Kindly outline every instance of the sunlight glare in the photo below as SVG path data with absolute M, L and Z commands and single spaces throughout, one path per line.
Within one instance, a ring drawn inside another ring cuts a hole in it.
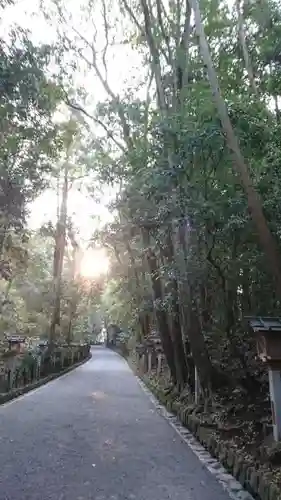
M 80 272 L 83 277 L 88 278 L 96 278 L 106 274 L 109 269 L 109 259 L 104 249 L 97 249 L 95 250 L 89 250 L 85 252 L 81 262 L 80 268 Z

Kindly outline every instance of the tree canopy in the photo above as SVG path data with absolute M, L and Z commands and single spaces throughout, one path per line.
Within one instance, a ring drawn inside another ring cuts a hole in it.
M 244 319 L 249 315 L 280 315 L 281 287 L 280 149 L 281 127 L 281 12 L 279 2 L 272 0 L 192 0 L 176 1 L 150 0 L 78 1 L 52 0 L 42 3 L 37 16 L 56 33 L 51 44 L 32 42 L 32 32 L 16 26 L 0 42 L 0 111 L 1 121 L 0 214 L 1 218 L 0 249 L 1 334 L 20 332 L 31 337 L 48 338 L 51 346 L 59 342 L 71 342 L 94 338 L 104 324 L 119 332 L 124 352 L 136 360 L 153 352 L 154 369 L 159 351 L 164 359 L 164 370 L 151 370 L 157 384 L 166 384 L 176 397 L 199 402 L 210 406 L 208 416 L 219 407 L 219 422 L 225 422 L 227 412 L 231 422 L 248 426 L 244 436 L 236 436 L 238 445 L 253 453 L 261 433 L 258 420 L 269 422 L 268 374 L 257 356 L 254 336 L 248 332 Z M 71 215 L 70 200 L 74 188 L 86 194 L 90 204 L 106 203 L 110 215 L 99 224 L 85 212 L 80 214 L 81 228 L 85 220 L 92 235 L 85 243 L 78 223 Z M 29 216 L 34 200 L 48 188 L 56 198 L 56 216 L 35 230 L 30 229 Z M 88 259 L 95 273 L 83 274 L 83 259 L 89 250 L 104 248 L 110 260 L 109 269 L 94 252 Z M 110 188 L 114 193 L 109 202 L 102 200 L 101 191 Z M 0 1 L 1 14 L 17 2 Z
M 68 194 L 78 165 L 93 176 L 85 181 L 91 197 L 97 197 L 92 181 L 115 186 L 117 194 L 110 207 L 113 219 L 93 236 L 93 242 L 107 248 L 111 259 L 111 270 L 96 298 L 107 320 L 131 330 L 131 345 L 145 342 L 153 331 L 159 336 L 173 382 L 180 390 L 187 385 L 193 390 L 195 365 L 205 394 L 213 394 L 233 384 L 232 373 L 237 384 L 247 390 L 266 387 L 263 368 L 255 358 L 254 340 L 245 330 L 243 319 L 247 314 L 279 314 L 281 291 L 279 192 L 280 128 L 280 7 L 274 0 L 250 1 L 187 0 L 183 3 L 155 1 L 116 0 L 113 4 L 83 0 L 77 12 L 67 10 L 64 0 L 55 0 L 41 7 L 45 19 L 57 28 L 57 45 L 35 47 L 24 32 L 12 31 L 10 44 L 1 43 L 3 96 L 1 101 L 3 155 L 3 244 L 12 246 L 23 237 L 26 205 L 51 180 L 57 179 L 59 199 L 57 224 L 47 228 L 55 246 L 51 275 L 51 338 L 63 326 L 64 282 L 67 271 L 72 277 L 71 299 L 68 303 L 70 316 L 84 300 L 80 285 L 79 268 L 80 243 L 68 214 Z M 114 77 L 112 67 L 120 47 L 133 65 L 120 86 Z M 68 126 L 54 124 L 54 112 L 62 102 L 72 116 Z M 56 75 L 49 78 L 47 68 L 54 53 L 60 66 Z M 67 255 L 70 249 L 72 262 L 68 271 Z M 3 279 L 8 265 L 3 256 Z M 6 238 L 12 228 L 13 239 Z

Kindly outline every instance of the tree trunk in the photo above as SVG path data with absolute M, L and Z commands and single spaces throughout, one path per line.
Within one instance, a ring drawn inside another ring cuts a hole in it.
M 149 233 L 144 229 L 142 233 L 143 234 L 144 246 L 146 249 L 146 257 L 151 280 L 152 286 L 153 297 L 155 305 L 155 314 L 159 333 L 163 349 L 171 373 L 172 381 L 176 384 L 177 380 L 177 376 L 174 358 L 173 345 L 170 334 L 167 313 L 162 307 L 163 298 L 163 294 L 157 260 L 155 253 L 149 247 Z M 157 303 L 161 303 L 160 307 Z
M 79 271 L 79 267 L 80 261 L 79 257 L 80 253 L 80 249 L 72 229 L 69 229 L 68 232 L 69 238 L 71 242 L 72 246 L 72 267 L 71 271 L 72 275 L 72 284 L 73 290 L 70 298 L 70 302 L 68 316 L 68 322 L 66 338 L 67 343 L 70 344 L 73 338 L 72 331 L 72 324 L 74 316 L 76 312 L 79 299 L 78 289 L 78 284 L 76 278 Z
M 141 301 L 143 297 L 140 295 L 142 289 L 140 280 L 138 272 L 137 273 L 136 263 L 132 249 L 128 241 L 124 239 L 124 243 L 128 253 L 137 287 L 137 292 L 138 300 Z M 148 336 L 149 332 L 149 331 L 148 327 L 149 323 L 147 320 L 147 314 L 143 311 L 139 313 L 139 322 L 142 339 L 143 340 Z
M 171 316 L 171 336 L 174 349 L 174 355 L 177 378 L 177 384 L 181 390 L 187 381 L 188 377 L 188 373 L 182 336 L 181 313 L 179 302 L 179 293 L 177 277 L 173 276 L 169 281 L 168 289 L 171 295 L 171 307 L 172 311 Z M 164 258 L 172 270 L 173 274 L 175 271 L 175 262 L 173 242 L 171 231 L 171 227 L 168 227 L 166 241 L 166 249 L 160 248 L 160 253 L 162 253 Z
M 59 216 L 57 223 L 55 239 L 54 259 L 53 266 L 53 303 L 49 336 L 50 345 L 54 343 L 56 334 L 56 326 L 60 324 L 60 312 L 61 290 L 61 283 L 66 240 L 67 205 L 68 197 L 68 164 L 66 161 L 64 169 L 64 179 L 62 191 L 62 197 Z
M 187 230 L 187 224 L 185 220 L 181 220 L 178 229 L 178 243 L 183 257 L 181 264 L 181 293 L 183 298 L 182 303 L 183 314 L 185 318 L 185 322 L 187 330 L 187 335 L 189 340 L 191 353 L 195 363 L 200 381 L 203 390 L 208 391 L 211 387 L 213 372 L 213 367 L 209 357 L 199 319 L 199 311 L 196 310 L 193 298 L 193 291 L 188 281 L 188 262 L 187 255 L 188 251 Z M 192 243 L 192 234 L 189 238 L 190 245 Z
M 281 264 L 280 253 L 276 242 L 270 230 L 262 208 L 262 202 L 258 193 L 252 183 L 247 165 L 241 152 L 238 140 L 234 132 L 228 113 L 227 108 L 220 89 L 217 75 L 215 71 L 201 18 L 200 8 L 198 0 L 189 0 L 190 4 L 194 12 L 196 29 L 203 60 L 207 69 L 210 84 L 217 107 L 223 130 L 226 136 L 228 146 L 233 156 L 233 167 L 235 172 L 239 175 L 248 200 L 248 208 L 256 228 L 259 239 L 264 251 L 270 269 L 274 278 L 279 297 L 281 298 Z
M 246 315 L 250 314 L 252 309 L 252 305 L 250 289 L 250 281 L 249 270 L 247 269 L 243 269 L 242 274 L 241 284 L 242 288 L 242 293 L 240 297 L 242 314 Z

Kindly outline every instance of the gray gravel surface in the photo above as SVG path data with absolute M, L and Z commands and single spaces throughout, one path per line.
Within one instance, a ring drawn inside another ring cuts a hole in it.
M 160 416 L 123 359 L 105 348 L 93 348 L 93 356 L 91 360 L 74 371 L 0 408 L 0 500 L 164 500 L 229 500 L 229 496 L 164 418 Z

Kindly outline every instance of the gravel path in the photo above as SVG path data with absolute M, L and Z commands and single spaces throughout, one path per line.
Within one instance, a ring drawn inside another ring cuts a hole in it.
M 0 500 L 211 500 L 229 500 L 228 495 L 164 418 L 160 416 L 123 359 L 110 351 L 98 347 L 93 349 L 92 360 L 70 373 L 0 408 Z

